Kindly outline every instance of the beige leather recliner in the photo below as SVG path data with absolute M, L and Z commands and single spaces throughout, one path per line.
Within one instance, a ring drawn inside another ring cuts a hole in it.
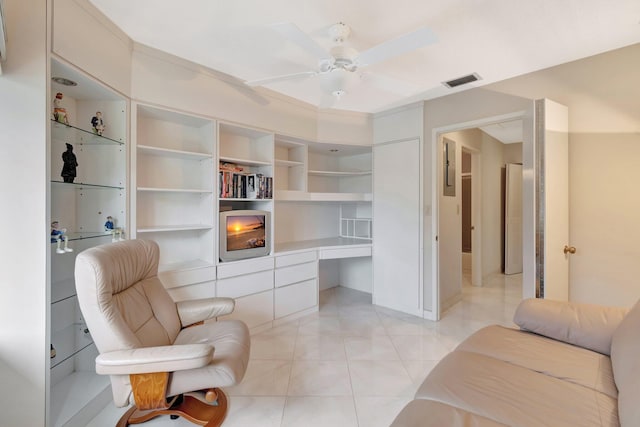
M 219 388 L 236 384 L 242 380 L 249 362 L 250 346 L 249 331 L 245 324 L 239 320 L 203 321 L 232 313 L 235 301 L 228 298 L 213 298 L 175 303 L 157 276 L 159 256 L 159 247 L 154 241 L 130 240 L 91 248 L 77 255 L 75 274 L 78 302 L 87 325 L 100 354 L 96 359 L 96 370 L 98 374 L 110 375 L 114 402 L 119 407 L 134 404 L 120 420 L 118 426 L 141 423 L 162 414 L 181 416 L 197 424 L 211 426 L 220 426 L 226 414 L 228 400 Z M 198 391 L 204 393 L 186 394 Z

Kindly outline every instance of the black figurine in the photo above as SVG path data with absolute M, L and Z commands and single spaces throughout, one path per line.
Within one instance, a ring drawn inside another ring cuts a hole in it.
M 64 164 L 61 172 L 64 182 L 73 183 L 76 176 L 76 169 L 78 165 L 76 157 L 73 151 L 73 147 L 70 143 L 66 143 L 67 150 L 62 153 L 62 159 Z

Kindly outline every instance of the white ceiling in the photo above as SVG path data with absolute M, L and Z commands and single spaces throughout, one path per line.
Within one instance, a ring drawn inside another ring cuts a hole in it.
M 426 26 L 431 29 L 437 39 L 434 43 L 366 68 L 363 77 L 358 76 L 334 108 L 366 112 L 375 112 L 409 102 L 442 96 L 456 91 L 486 84 L 640 42 L 640 1 L 636 0 L 510 0 L 465 1 L 461 0 L 308 0 L 303 2 L 292 0 L 236 0 L 232 1 L 186 0 L 181 1 L 155 0 L 89 0 L 135 41 L 234 76 L 243 81 L 318 69 L 317 59 L 283 37 L 270 26 L 282 22 L 292 22 L 327 50 L 333 46 L 327 31 L 333 23 L 344 22 L 350 26 L 352 33 L 346 44 L 361 52 L 383 42 Z M 275 83 L 265 86 L 270 89 L 315 105 L 322 103 L 321 75 L 309 79 Z M 483 80 L 453 90 L 442 87 L 441 82 L 476 72 Z M 392 79 L 393 93 L 378 89 L 375 79 Z
M 481 130 L 504 144 L 518 143 L 523 141 L 523 120 L 513 120 L 480 127 Z

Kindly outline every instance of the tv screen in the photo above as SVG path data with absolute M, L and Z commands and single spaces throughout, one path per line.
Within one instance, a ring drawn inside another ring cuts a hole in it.
M 264 248 L 266 245 L 266 238 L 265 215 L 235 215 L 233 216 L 228 216 L 226 220 L 227 240 L 226 251 L 232 251 L 259 248 Z

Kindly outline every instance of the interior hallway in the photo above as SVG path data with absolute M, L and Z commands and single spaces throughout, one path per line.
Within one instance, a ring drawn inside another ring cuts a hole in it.
M 388 426 L 406 403 L 410 400 L 420 384 L 435 364 L 468 335 L 486 325 L 495 323 L 511 326 L 514 311 L 521 298 L 521 275 L 508 276 L 500 275 L 486 280 L 484 287 L 471 287 L 466 276 L 462 300 L 445 313 L 441 322 L 433 322 L 372 305 L 371 295 L 341 287 L 329 289 L 320 293 L 320 311 L 256 335 L 252 336 L 251 360 L 245 377 L 240 385 L 224 389 L 230 397 L 230 410 L 223 427 L 377 427 Z M 88 426 L 93 427 L 113 426 L 124 410 L 109 404 Z M 153 427 L 185 427 L 193 425 L 182 419 L 173 421 L 165 416 L 144 424 Z

